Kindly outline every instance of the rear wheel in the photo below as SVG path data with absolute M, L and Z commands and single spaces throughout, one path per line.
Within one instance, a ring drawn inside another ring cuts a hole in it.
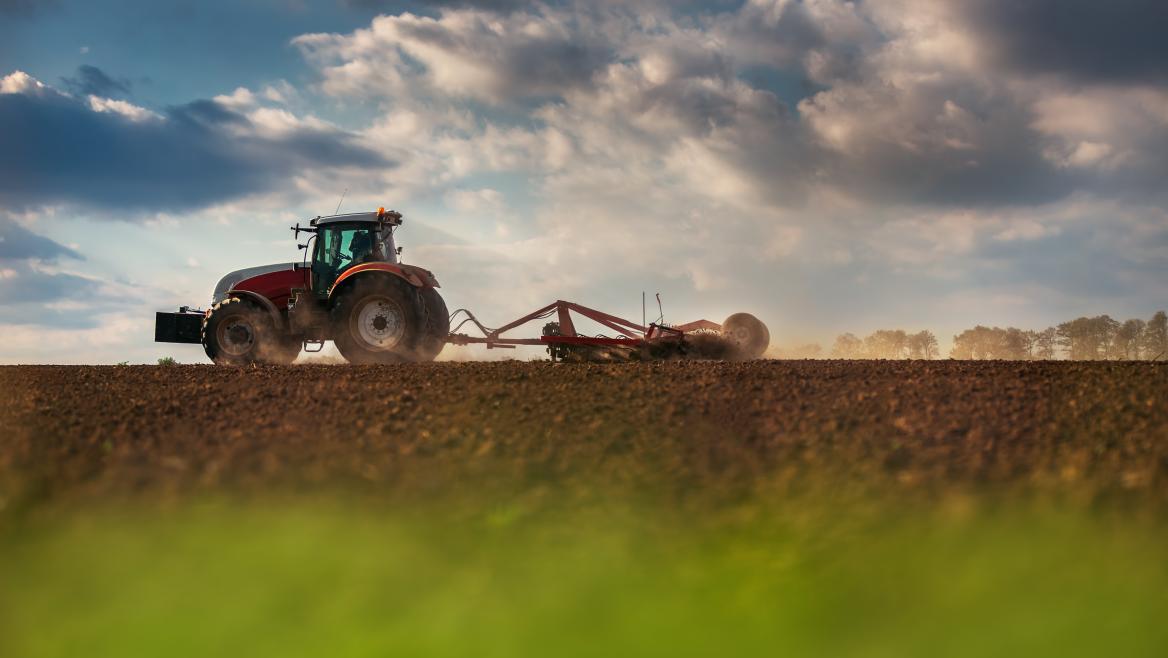
M 420 292 L 425 318 L 424 329 L 415 353 L 418 361 L 433 361 L 444 347 L 450 331 L 449 314 L 447 307 L 442 297 L 435 288 L 424 288 Z
M 208 356 L 214 363 L 222 365 L 247 365 L 253 363 L 286 364 L 291 362 L 299 352 L 299 340 L 293 353 L 289 337 L 281 335 L 274 325 L 269 314 L 255 303 L 243 298 L 232 297 L 214 305 L 204 320 L 201 341 Z
M 743 359 L 754 359 L 762 356 L 769 345 L 769 332 L 766 326 L 753 315 L 746 313 L 735 313 L 728 317 L 722 324 L 722 334 L 734 347 L 736 357 Z
M 367 275 L 358 279 L 335 299 L 331 309 L 332 338 L 339 351 L 349 362 L 357 364 L 382 363 L 394 363 L 410 360 L 421 335 L 421 302 L 415 289 L 405 281 L 388 275 Z

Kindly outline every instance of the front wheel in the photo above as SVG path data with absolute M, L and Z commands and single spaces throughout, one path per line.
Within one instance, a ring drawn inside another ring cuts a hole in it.
M 341 292 L 335 300 L 330 311 L 333 342 L 348 362 L 358 364 L 395 363 L 410 360 L 420 338 L 420 300 L 415 289 L 406 282 L 395 277 L 366 275 Z
M 299 342 L 296 347 L 296 351 L 292 354 L 288 337 L 280 335 L 268 313 L 254 302 L 239 297 L 231 297 L 214 305 L 204 320 L 201 339 L 206 354 L 214 363 L 222 365 L 247 365 L 253 363 L 284 364 L 291 362 L 299 351 Z

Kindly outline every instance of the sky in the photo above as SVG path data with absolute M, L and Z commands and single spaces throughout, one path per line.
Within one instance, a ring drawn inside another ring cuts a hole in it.
M 1158 0 L 657 1 L 527 2 L 516 0 L 401 2 L 374 0 L 0 0 L 0 363 L 205 362 L 200 346 L 153 344 L 153 312 L 208 304 L 215 281 L 231 269 L 300 259 L 289 225 L 336 210 L 398 209 L 406 218 L 397 238 L 405 261 L 434 270 L 449 308 L 467 308 L 493 326 L 561 298 L 639 320 L 642 291 L 662 294 L 664 320 L 677 323 L 747 311 L 763 319 L 780 348 L 885 328 L 931 329 L 946 350 L 953 335 L 976 324 L 1041 328 L 1082 315 L 1146 318 L 1168 304 L 1168 40 L 1168 3 Z M 485 355 L 448 346 L 444 359 Z

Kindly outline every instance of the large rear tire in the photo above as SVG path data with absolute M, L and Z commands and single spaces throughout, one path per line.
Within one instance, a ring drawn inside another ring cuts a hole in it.
M 340 292 L 331 307 L 330 313 L 333 342 L 344 358 L 353 364 L 373 364 L 396 363 L 412 360 L 420 338 L 422 326 L 421 300 L 415 288 L 403 280 L 390 275 L 364 275 Z
M 734 356 L 740 359 L 754 359 L 762 356 L 769 345 L 769 331 L 765 325 L 753 315 L 746 313 L 735 313 L 728 317 L 722 324 L 722 334 L 734 347 Z
M 435 288 L 423 288 L 420 293 L 425 315 L 425 326 L 416 351 L 416 361 L 431 361 L 435 359 L 445 346 L 447 338 L 450 332 L 449 313 L 444 300 Z
M 291 363 L 299 352 L 301 344 L 297 341 L 293 352 L 291 338 L 280 334 L 267 311 L 246 298 L 231 297 L 214 305 L 203 322 L 201 340 L 206 354 L 215 364 L 240 366 L 254 363 L 281 364 Z

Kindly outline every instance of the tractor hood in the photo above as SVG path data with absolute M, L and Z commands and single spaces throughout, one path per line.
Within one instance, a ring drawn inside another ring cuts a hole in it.
M 242 269 L 231 272 L 220 279 L 213 292 L 212 305 L 221 301 L 226 297 L 226 293 L 236 287 L 239 282 L 264 274 L 294 269 L 297 263 L 291 262 L 287 263 L 260 266 Z

